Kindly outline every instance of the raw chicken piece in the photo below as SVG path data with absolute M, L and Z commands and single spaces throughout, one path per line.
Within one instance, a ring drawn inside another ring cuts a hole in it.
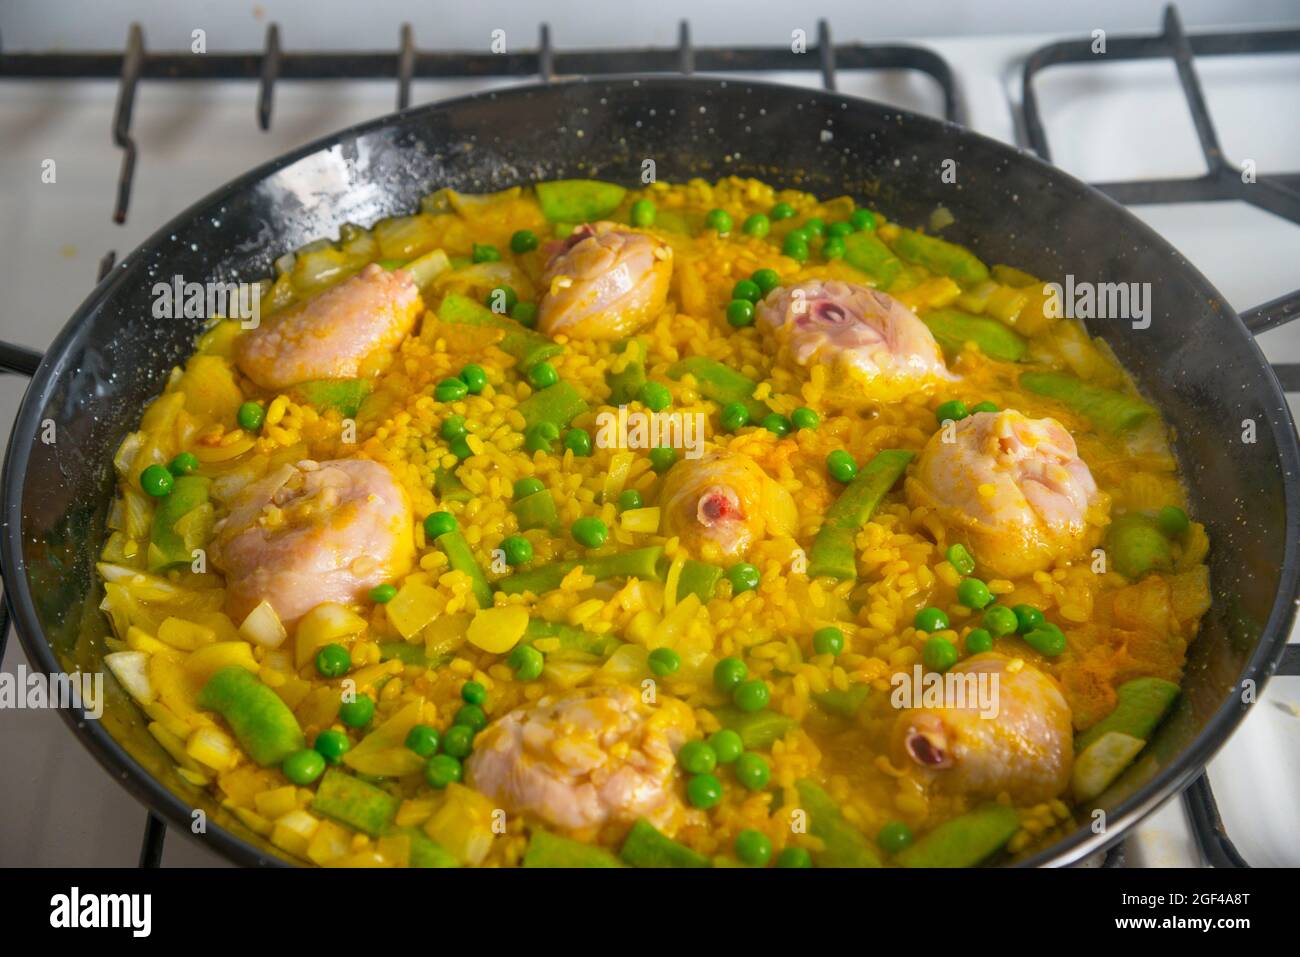
M 539 306 L 539 329 L 549 335 L 562 333 L 576 339 L 608 340 L 626 337 L 655 317 L 664 308 L 672 272 L 672 249 L 653 237 L 606 222 L 600 222 L 578 228 L 552 257 L 543 276 L 543 285 L 547 290 Z
M 1029 664 L 994 653 L 977 655 L 953 667 L 945 677 L 969 676 L 964 707 L 956 707 L 957 701 L 944 701 L 947 706 L 908 710 L 898 717 L 894 732 L 896 759 L 903 765 L 922 769 L 926 778 L 934 785 L 949 792 L 990 799 L 1005 791 L 1017 805 L 1050 800 L 1063 792 L 1069 783 L 1073 756 L 1073 733 L 1070 708 L 1054 680 Z M 983 674 L 988 694 L 982 703 L 974 682 Z M 992 703 L 985 711 L 980 705 Z
M 670 834 L 680 823 L 685 811 L 673 788 L 675 752 L 695 729 L 694 713 L 682 701 L 660 694 L 655 705 L 644 704 L 639 690 L 628 686 L 589 689 L 540 699 L 535 705 L 516 709 L 489 725 L 478 737 L 466 766 L 471 785 L 512 812 L 533 814 L 552 825 L 573 831 L 598 827 L 609 821 L 629 822 L 643 816 Z
M 693 460 L 683 459 L 669 470 L 660 497 L 665 527 L 669 534 L 679 536 L 686 547 L 705 560 L 740 557 L 760 538 L 766 535 L 794 535 L 797 523 L 797 512 L 791 493 L 767 475 L 750 457 L 739 453 L 714 451 Z
M 944 442 L 945 428 L 931 438 L 906 486 L 911 504 L 936 507 L 955 537 L 970 544 L 981 567 L 1004 577 L 1015 577 L 1050 567 L 1057 559 L 1071 559 L 1083 553 L 1100 528 L 1089 523 L 1089 509 L 1102 500 L 1088 467 L 1079 457 L 1072 435 L 1054 418 L 1030 419 L 1015 410 L 976 413 L 956 423 L 951 442 Z
M 385 466 L 362 458 L 287 465 L 241 491 L 229 514 L 217 527 L 211 553 L 212 564 L 224 573 L 227 581 L 226 610 L 237 623 L 263 600 L 269 601 L 285 624 L 291 623 L 322 602 L 350 603 L 361 599 L 370 588 L 403 575 L 410 569 L 414 554 L 412 509 L 408 497 Z
M 801 366 L 817 362 L 831 366 L 832 381 L 841 375 L 861 387 L 861 398 L 882 401 L 898 398 L 926 388 L 937 381 L 950 381 L 955 378 L 948 372 L 940 349 L 929 329 L 910 309 L 888 295 L 868 287 L 835 280 L 812 280 L 799 285 L 775 289 L 758 305 L 757 318 Z
M 314 298 L 293 306 L 240 337 L 234 353 L 240 370 L 262 388 L 276 390 L 309 380 L 356 378 L 377 370 L 413 328 L 423 306 L 416 284 L 405 270 L 386 271 L 373 262 L 357 274 Z

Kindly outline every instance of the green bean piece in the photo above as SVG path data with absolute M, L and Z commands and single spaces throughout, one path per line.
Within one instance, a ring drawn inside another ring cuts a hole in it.
M 195 509 L 208 503 L 211 479 L 196 475 L 182 475 L 173 478 L 171 493 L 158 500 L 152 522 L 148 552 L 148 568 L 155 572 L 183 565 L 190 565 L 194 558 L 193 550 L 205 546 L 204 531 L 196 525 L 196 531 L 184 536 L 174 529 L 178 521 Z M 207 522 L 208 531 L 212 523 Z
M 598 847 L 538 829 L 532 832 L 521 863 L 523 868 L 619 868 L 625 866 L 612 853 Z
M 729 705 L 712 709 L 722 727 L 735 732 L 741 737 L 744 747 L 748 750 L 756 750 L 768 748 L 795 727 L 797 723 L 793 719 L 770 710 L 748 712 Z
M 551 222 L 570 223 L 584 223 L 606 217 L 616 209 L 622 201 L 626 192 L 624 187 L 602 181 L 586 179 L 568 179 L 538 183 L 534 188 L 544 216 Z
M 709 859 L 662 834 L 644 818 L 640 818 L 632 826 L 619 852 L 620 858 L 628 865 L 640 868 L 702 868 L 711 866 Z
M 708 399 L 722 406 L 732 403 L 742 403 L 749 413 L 751 421 L 759 421 L 771 411 L 766 404 L 752 398 L 758 384 L 752 379 L 716 360 L 703 356 L 688 356 L 673 364 L 667 371 L 669 377 L 676 380 L 689 374 L 695 379 L 699 392 Z
M 1139 426 L 1155 415 L 1155 409 L 1136 396 L 1089 384 L 1066 374 L 1047 372 L 1025 372 L 1020 375 L 1019 384 L 1028 391 L 1056 400 L 1089 419 L 1093 425 L 1111 433 L 1123 433 Z
M 932 309 L 920 317 L 945 352 L 952 354 L 959 353 L 966 342 L 974 342 L 985 355 L 993 359 L 1009 362 L 1017 362 L 1023 359 L 1028 351 L 1027 341 L 1003 323 L 995 319 L 971 315 L 957 309 Z
M 611 634 L 597 634 L 578 627 L 559 622 L 554 622 L 538 618 L 531 618 L 526 628 L 523 641 L 529 643 L 539 639 L 554 638 L 559 639 L 560 648 L 567 651 L 575 651 L 599 657 L 607 657 L 620 643 L 619 639 Z
M 1013 808 L 997 804 L 991 804 L 944 822 L 897 854 L 895 859 L 900 865 L 910 868 L 960 868 L 976 866 L 1000 850 L 1020 828 L 1019 814 Z
M 498 589 L 506 594 L 531 593 L 539 595 L 559 587 L 565 576 L 578 566 L 598 581 L 616 578 L 636 578 L 647 581 L 663 582 L 663 572 L 660 566 L 664 551 L 660 545 L 606 555 L 551 563 L 508 576 L 497 583 Z
M 1151 571 L 1169 571 L 1173 562 L 1168 539 L 1162 534 L 1153 520 L 1139 513 L 1128 513 L 1113 519 L 1106 533 L 1106 549 L 1112 567 L 1127 578 L 1137 580 Z
M 493 606 L 492 590 L 467 541 L 458 529 L 438 535 L 435 541 L 447 557 L 451 568 L 465 573 L 471 578 L 473 596 L 482 610 Z
M 448 294 L 437 309 L 438 318 L 446 323 L 480 326 L 488 326 L 504 330 L 505 335 L 496 345 L 504 352 L 513 357 L 518 368 L 527 369 L 564 351 L 564 347 L 554 342 L 545 335 L 532 331 L 513 319 L 499 315 L 473 299 L 457 294 Z
M 549 422 L 560 428 L 567 426 L 571 420 L 587 410 L 587 404 L 571 384 L 562 381 L 538 391 L 518 405 L 518 411 L 523 415 L 527 428 Z
M 342 771 L 332 768 L 327 770 L 321 779 L 311 803 L 312 810 L 361 832 L 377 837 L 384 833 L 395 817 L 401 801 L 380 788 Z
M 878 287 L 882 290 L 888 290 L 903 268 L 901 261 L 874 233 L 862 231 L 843 237 L 845 262 L 875 279 Z
M 823 525 L 816 537 L 810 553 L 809 576 L 829 576 L 842 580 L 856 577 L 856 551 L 854 540 L 856 533 L 870 518 L 884 497 L 904 473 L 913 456 L 913 452 L 902 450 L 884 450 L 877 454 L 844 489 L 827 511 Z
M 629 339 L 614 348 L 616 353 L 631 352 L 632 357 L 621 371 L 607 373 L 606 381 L 611 391 L 608 402 L 612 405 L 626 405 L 637 399 L 647 380 L 645 363 L 646 347 L 641 339 Z
M 819 867 L 877 868 L 883 864 L 867 837 L 851 825 L 844 817 L 839 807 L 826 791 L 806 777 L 796 782 L 801 806 L 807 815 L 809 832 L 824 843 L 824 849 L 814 854 L 814 860 Z
M 869 685 L 863 684 L 855 684 L 844 690 L 832 689 L 812 695 L 814 702 L 825 711 L 833 715 L 848 719 L 854 718 L 868 696 L 869 690 Z
M 717 585 L 725 572 L 721 567 L 689 558 L 683 565 L 677 584 L 677 597 L 679 601 L 689 594 L 694 594 L 703 602 L 708 602 L 713 596 Z
M 1116 708 L 1108 715 L 1075 738 L 1076 751 L 1080 752 L 1108 732 L 1119 732 L 1147 741 L 1178 698 L 1181 689 L 1175 683 L 1155 677 L 1145 677 L 1130 680 L 1118 686 Z
M 539 528 L 554 529 L 559 523 L 558 514 L 552 494 L 548 489 L 543 490 L 530 494 L 514 502 L 511 506 L 521 530 L 525 531 Z
M 472 499 L 473 495 L 463 484 L 453 470 L 440 467 L 434 471 L 434 490 L 439 502 L 466 502 Z
M 908 229 L 900 229 L 892 245 L 898 255 L 909 262 L 921 265 L 935 273 L 946 275 L 964 285 L 976 284 L 989 280 L 989 270 L 973 253 L 961 246 Z
M 253 673 L 236 664 L 219 670 L 209 678 L 198 695 L 198 703 L 201 708 L 218 712 L 230 726 L 241 746 L 256 763 L 264 767 L 277 766 L 289 755 L 305 747 L 305 737 L 293 713 L 274 690 L 265 684 Z

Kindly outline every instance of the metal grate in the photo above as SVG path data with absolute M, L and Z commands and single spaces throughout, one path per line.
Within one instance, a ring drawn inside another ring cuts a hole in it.
M 1029 144 L 1045 161 L 1051 156 L 1032 80 L 1044 69 L 1058 64 L 1173 58 L 1208 171 L 1199 177 L 1093 183 L 1095 187 L 1125 205 L 1233 200 L 1247 202 L 1300 225 L 1300 173 L 1258 175 L 1254 183 L 1244 183 L 1240 168 L 1225 158 L 1195 68 L 1195 56 L 1250 55 L 1276 53 L 1300 53 L 1300 30 L 1259 31 L 1187 35 L 1183 28 L 1175 5 L 1165 7 L 1162 32 L 1149 36 L 1109 38 L 1104 56 L 1093 52 L 1091 39 L 1061 41 L 1042 47 L 1029 55 L 1022 72 L 1023 129 Z M 1202 772 L 1182 794 L 1200 851 L 1213 867 L 1250 867 L 1227 834 L 1206 772 Z M 1288 322 L 1300 312 L 1300 290 L 1242 313 L 1242 319 L 1254 334 Z M 1272 365 L 1285 392 L 1300 392 L 1300 364 L 1286 363 Z M 1284 676 L 1300 676 L 1300 645 L 1288 646 L 1275 674 Z

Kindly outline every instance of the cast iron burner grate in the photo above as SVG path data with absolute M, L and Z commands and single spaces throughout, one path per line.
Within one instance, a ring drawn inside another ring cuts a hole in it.
M 1091 184 L 1121 204 L 1134 205 L 1233 200 L 1246 202 L 1300 225 L 1300 173 L 1259 174 L 1254 183 L 1243 182 L 1240 168 L 1225 158 L 1195 69 L 1195 56 L 1251 55 L 1277 53 L 1300 53 L 1300 30 L 1288 30 L 1186 34 L 1174 4 L 1165 7 L 1162 31 L 1155 35 L 1108 38 L 1104 55 L 1093 52 L 1091 38 L 1054 42 L 1031 53 L 1024 66 L 1022 77 L 1023 131 L 1031 148 L 1047 161 L 1051 155 L 1032 82 L 1038 72 L 1055 65 L 1150 59 L 1172 57 L 1208 170 L 1199 177 L 1095 183 Z M 1249 867 L 1229 836 L 1220 814 L 1207 773 L 1203 771 L 1182 794 L 1199 848 L 1212 867 Z M 1240 315 L 1255 334 L 1282 324 L 1300 313 L 1300 289 Z M 1300 363 L 1280 363 L 1272 366 L 1286 392 L 1300 392 Z M 1275 674 L 1284 676 L 1300 676 L 1300 644 L 1288 645 Z

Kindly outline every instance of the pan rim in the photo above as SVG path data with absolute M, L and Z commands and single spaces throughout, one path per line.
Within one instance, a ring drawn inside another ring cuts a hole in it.
M 1282 388 L 1254 337 L 1217 289 L 1173 246 L 1133 213 L 1096 189 L 1025 150 L 945 120 L 838 93 L 771 82 L 703 75 L 627 74 L 596 78 L 584 77 L 488 90 L 409 108 L 330 133 L 244 173 L 189 205 L 139 244 L 89 293 L 49 346 L 22 399 L 8 441 L 0 487 L 4 502 L 4 534 L 0 538 L 0 564 L 7 580 L 4 595 L 20 642 L 32 666 L 48 676 L 63 672 L 38 620 L 22 553 L 22 491 L 36 427 L 50 389 L 70 359 L 70 353 L 91 318 L 126 280 L 136 262 L 161 248 L 168 235 L 210 209 L 301 160 L 377 130 L 400 125 L 400 120 L 453 109 L 468 103 L 522 97 L 580 87 L 601 87 L 613 93 L 643 85 L 694 90 L 752 88 L 871 110 L 975 141 L 1029 165 L 1054 183 L 1122 215 L 1142 239 L 1172 258 L 1220 309 L 1221 316 L 1247 339 L 1265 373 L 1266 401 L 1263 411 L 1277 444 L 1285 507 L 1285 540 L 1279 585 L 1257 646 L 1236 680 L 1252 679 L 1261 691 L 1276 667 L 1296 615 L 1300 580 L 1300 442 Z M 1117 842 L 1125 832 L 1182 790 L 1231 735 L 1251 706 L 1228 699 L 1210 716 L 1194 739 L 1163 769 L 1109 813 L 1110 833 L 1094 834 L 1080 829 L 1015 865 L 1025 867 L 1070 865 Z M 136 761 L 98 721 L 88 720 L 79 709 L 59 709 L 75 736 L 132 796 L 167 819 L 174 829 L 190 834 L 191 808 Z M 238 864 L 286 866 L 291 862 L 265 853 L 232 832 L 210 821 L 202 841 Z

